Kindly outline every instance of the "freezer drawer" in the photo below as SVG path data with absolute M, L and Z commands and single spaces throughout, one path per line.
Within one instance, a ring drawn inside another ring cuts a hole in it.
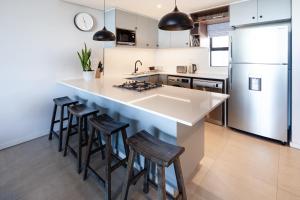
M 251 133 L 278 140 L 285 142 L 287 141 L 288 119 L 288 65 L 273 65 L 251 64 L 233 64 L 232 67 L 231 82 L 231 86 L 229 90 L 230 97 L 228 107 L 228 126 L 234 128 Z

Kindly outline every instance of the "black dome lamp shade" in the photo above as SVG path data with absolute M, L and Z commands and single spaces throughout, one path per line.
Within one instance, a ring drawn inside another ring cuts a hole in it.
M 107 30 L 105 26 L 105 0 L 104 1 L 104 25 L 103 29 L 95 33 L 93 37 L 93 40 L 98 41 L 115 41 L 116 39 L 115 34 L 110 31 Z
M 179 31 L 192 29 L 194 26 L 193 20 L 192 20 L 190 16 L 185 13 L 179 11 L 177 7 L 177 3 L 176 0 L 175 1 L 175 8 L 172 12 L 165 15 L 160 21 L 158 27 L 159 25 L 159 29 L 169 31 Z

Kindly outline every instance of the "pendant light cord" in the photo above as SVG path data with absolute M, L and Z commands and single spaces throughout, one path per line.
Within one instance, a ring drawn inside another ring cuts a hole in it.
M 104 0 L 104 4 L 103 2 L 104 8 L 104 12 L 103 10 L 104 14 L 104 27 L 106 23 L 105 22 L 106 18 L 105 20 L 105 8 L 106 4 L 105 6 L 105 0 Z

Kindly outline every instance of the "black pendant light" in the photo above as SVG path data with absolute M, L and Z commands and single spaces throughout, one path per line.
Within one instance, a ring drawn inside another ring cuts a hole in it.
M 103 29 L 95 33 L 93 37 L 93 40 L 98 41 L 115 41 L 116 39 L 115 34 L 110 31 L 107 30 L 105 26 L 105 0 L 104 1 L 104 25 Z
M 179 31 L 192 29 L 194 26 L 193 20 L 192 20 L 190 16 L 184 13 L 179 11 L 177 7 L 177 3 L 176 0 L 175 1 L 175 8 L 173 11 L 173 12 L 166 14 L 160 21 L 158 27 L 159 25 L 159 29 L 169 31 Z

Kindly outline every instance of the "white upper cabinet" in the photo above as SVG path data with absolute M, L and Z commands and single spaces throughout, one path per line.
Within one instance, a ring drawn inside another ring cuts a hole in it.
M 137 22 L 137 28 L 136 32 L 137 42 L 136 46 L 140 48 L 157 48 L 158 42 L 158 21 L 147 17 L 139 16 L 138 15 Z
M 158 42 L 158 21 L 154 19 L 131 13 L 116 9 L 112 9 L 112 10 L 106 12 L 106 25 L 109 30 L 116 34 L 116 30 L 117 28 L 129 30 L 136 31 L 136 47 L 141 48 L 157 48 Z M 111 47 L 117 47 L 116 42 L 108 42 L 104 45 L 106 48 Z
M 247 24 L 256 23 L 257 21 L 257 0 L 248 0 L 250 1 L 245 1 L 237 3 L 231 4 L 230 7 L 230 25 L 233 26 L 243 25 Z
M 149 21 L 148 31 L 149 35 L 148 33 L 149 48 L 158 48 L 158 43 L 159 45 L 158 38 L 158 23 L 160 23 L 156 20 L 150 18 L 148 19 Z
M 258 0 L 258 22 L 264 22 L 281 20 L 290 19 L 291 17 L 291 0 L 279 0 L 273 1 L 275 0 Z
M 249 1 L 244 1 L 237 3 L 232 3 L 230 6 L 230 26 L 239 26 L 256 23 L 268 22 L 275 21 L 286 20 L 291 18 L 291 0 L 275 0 L 277 1 L 271 0 L 247 0 Z
M 189 47 L 190 45 L 189 41 L 190 35 L 190 30 L 186 30 L 188 31 L 177 31 L 171 32 L 171 48 L 176 48 Z
M 159 44 L 159 48 L 170 48 L 171 46 L 171 33 L 172 32 L 168 31 L 161 30 L 159 28 L 158 33 L 158 38 Z
M 189 30 L 185 31 L 167 31 L 159 30 L 159 48 L 179 48 L 190 47 L 190 32 Z
M 137 15 L 123 11 L 119 10 L 116 10 L 116 28 L 118 28 L 130 30 L 135 30 L 137 27 Z

